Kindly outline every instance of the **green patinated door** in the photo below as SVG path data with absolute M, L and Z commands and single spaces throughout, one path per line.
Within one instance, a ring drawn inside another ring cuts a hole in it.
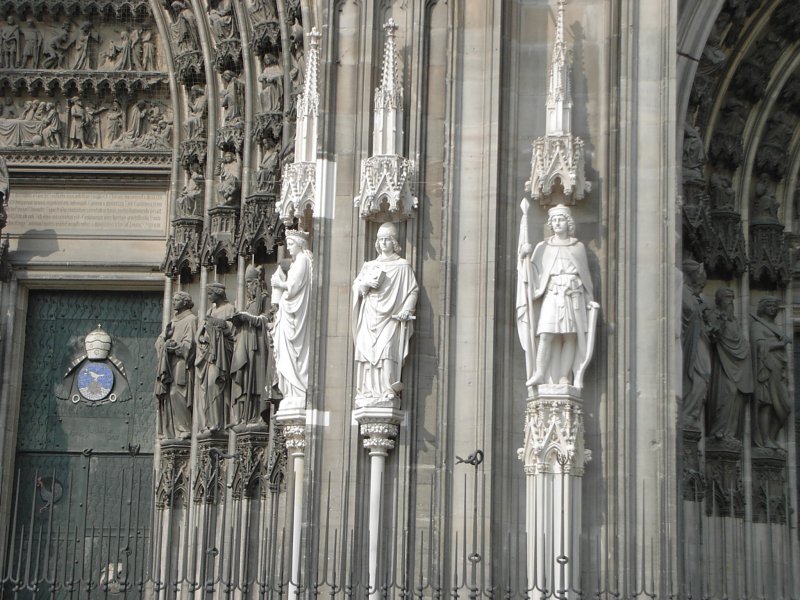
M 59 597 L 67 597 L 70 587 L 77 586 L 100 598 L 110 593 L 132 593 L 136 584 L 149 576 L 148 552 L 151 533 L 153 448 L 155 437 L 155 407 L 153 395 L 154 341 L 161 327 L 162 295 L 156 292 L 89 292 L 44 290 L 31 292 L 29 298 L 17 444 L 14 528 L 4 573 L 7 589 L 25 587 L 34 596 L 48 595 L 56 587 Z M 99 326 L 112 338 L 109 356 L 100 359 L 85 350 L 84 338 Z

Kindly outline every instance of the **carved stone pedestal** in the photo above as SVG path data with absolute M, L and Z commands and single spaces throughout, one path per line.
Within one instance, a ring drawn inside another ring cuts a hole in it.
M 242 498 L 254 498 L 260 493 L 264 494 L 266 490 L 266 481 L 268 461 L 268 453 L 270 436 L 268 426 L 264 425 L 239 425 L 233 429 L 237 432 L 236 439 L 236 453 L 237 457 L 232 480 L 232 490 L 234 500 Z
M 279 212 L 282 220 L 287 224 L 291 224 L 295 218 L 301 219 L 307 209 L 314 210 L 316 199 L 316 162 L 296 162 L 285 166 L 283 171 L 281 196 Z
M 238 240 L 238 250 L 240 255 L 248 256 L 257 253 L 261 248 L 265 254 L 271 254 L 276 246 L 275 236 L 277 231 L 278 219 L 275 206 L 276 202 L 276 196 L 272 194 L 265 194 L 257 193 L 248 196 L 244 205 Z
M 750 227 L 750 266 L 751 280 L 755 286 L 760 285 L 769 289 L 775 286 L 784 286 L 788 283 L 790 275 L 788 246 L 783 224 L 777 222 L 754 222 Z
M 162 440 L 160 447 L 160 454 L 158 478 L 156 485 L 156 508 L 159 509 L 155 521 L 159 530 L 156 539 L 161 541 L 155 549 L 154 566 L 159 572 L 155 574 L 157 581 L 165 581 L 169 573 L 175 573 L 177 554 L 171 550 L 176 542 L 176 537 L 181 538 L 185 533 L 180 524 L 184 521 L 189 489 L 189 465 L 192 443 L 188 440 Z M 156 598 L 163 598 L 167 592 L 165 588 L 158 591 Z
M 399 432 L 399 426 L 404 417 L 404 412 L 397 407 L 362 407 L 355 410 L 352 415 L 359 425 L 360 433 L 364 438 L 363 445 L 370 453 L 370 494 L 369 523 L 369 576 L 370 590 L 376 590 L 380 545 L 383 482 L 385 470 L 385 464 L 389 451 L 395 448 L 395 439 Z
M 306 408 L 296 408 L 286 407 L 282 404 L 275 416 L 276 422 L 281 426 L 288 454 L 292 458 L 293 471 L 292 546 L 290 578 L 287 598 L 297 597 L 301 571 L 301 553 L 304 483 L 304 464 L 306 440 Z
M 197 272 L 200 265 L 200 259 L 199 255 L 203 225 L 203 219 L 199 217 L 180 217 L 173 220 L 173 232 L 168 242 L 167 252 L 162 270 L 166 273 L 175 276 L 179 275 L 182 271 Z
M 592 456 L 584 447 L 584 431 L 582 401 L 577 388 L 566 385 L 540 385 L 527 403 L 524 439 L 524 446 L 519 452 L 526 474 L 527 573 L 529 589 L 534 588 L 533 596 L 545 591 L 562 598 L 577 596 L 580 584 L 581 483 L 585 465 Z
M 207 233 L 204 245 L 203 262 L 209 264 L 218 264 L 222 259 L 230 264 L 234 262 L 236 254 L 236 246 L 235 242 L 237 225 L 237 219 L 239 211 L 238 207 L 230 206 L 217 206 L 208 210 L 211 220 L 210 229 Z
M 744 518 L 745 507 L 742 476 L 742 443 L 738 440 L 707 438 L 705 446 L 705 466 L 707 493 L 706 498 L 706 514 L 710 516 L 731 517 Z
M 752 448 L 752 487 L 753 521 L 760 523 L 773 523 L 782 524 L 786 522 L 787 506 L 786 468 L 787 464 L 787 454 L 785 450 L 778 448 Z
M 706 486 L 703 472 L 700 461 L 700 453 L 698 445 L 702 435 L 700 430 L 692 428 L 684 428 L 682 431 L 682 458 L 683 462 L 682 485 L 682 495 L 684 500 L 696 502 L 701 502 L 705 497 Z
M 156 506 L 161 509 L 174 507 L 186 500 L 188 489 L 188 468 L 191 443 L 187 440 L 162 440 L 158 478 L 156 486 Z

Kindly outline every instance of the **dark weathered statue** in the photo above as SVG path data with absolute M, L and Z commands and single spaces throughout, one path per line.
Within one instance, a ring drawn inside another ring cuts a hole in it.
M 181 291 L 173 295 L 172 304 L 174 314 L 173 318 L 159 336 L 155 344 L 158 360 L 155 389 L 155 395 L 158 400 L 159 422 L 159 437 L 186 439 L 191 438 L 192 420 L 192 399 L 194 379 L 195 341 L 197 326 L 197 317 L 192 313 L 193 301 L 188 293 Z
M 787 371 L 788 357 L 787 348 L 790 342 L 775 322 L 780 306 L 779 300 L 774 297 L 765 297 L 759 301 L 757 312 L 751 321 L 750 340 L 752 346 L 753 366 L 755 381 L 754 393 L 753 444 L 758 447 L 779 448 L 778 436 L 787 421 L 791 409 L 788 390 Z

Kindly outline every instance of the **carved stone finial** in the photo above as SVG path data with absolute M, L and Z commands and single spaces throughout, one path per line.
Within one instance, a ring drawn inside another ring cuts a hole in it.
M 373 128 L 373 155 L 362 162 L 360 191 L 354 202 L 363 218 L 379 222 L 410 219 L 418 202 L 413 189 L 414 162 L 403 156 L 403 108 L 402 77 L 397 64 L 397 51 L 395 37 L 398 26 L 391 18 L 384 26 L 387 38 L 384 47 L 381 82 L 375 93 Z
M 530 192 L 533 199 L 537 199 L 545 206 L 559 203 L 574 204 L 578 200 L 582 199 L 591 186 L 584 178 L 584 142 L 578 137 L 572 135 L 571 128 L 572 99 L 571 95 L 569 53 L 566 46 L 564 28 L 564 15 L 566 0 L 558 0 L 558 8 L 555 39 L 550 67 L 546 108 L 546 131 L 545 136 L 537 138 L 533 144 L 531 175 L 524 188 Z M 558 191 L 559 183 L 562 190 Z
M 294 163 L 285 166 L 283 173 L 279 214 L 284 223 L 291 224 L 295 217 L 302 216 L 309 208 L 313 213 L 316 203 L 316 155 L 319 103 L 318 82 L 320 34 L 315 27 L 308 36 L 306 59 L 306 70 L 303 93 L 298 97 L 297 116 L 297 131 L 295 141 Z

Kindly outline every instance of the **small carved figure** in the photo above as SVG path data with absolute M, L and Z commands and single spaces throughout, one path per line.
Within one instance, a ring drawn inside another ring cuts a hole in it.
M 278 163 L 279 157 L 276 147 L 270 149 L 265 149 L 262 156 L 256 176 L 257 187 L 258 191 L 273 193 L 277 190 L 279 177 Z
M 753 380 L 750 347 L 734 314 L 734 291 L 728 288 L 719 288 L 715 294 L 715 322 L 717 326 L 714 338 L 714 350 L 709 393 L 706 408 L 706 435 L 721 440 L 742 440 L 743 410 L 749 396 L 753 391 Z
M 209 0 L 208 5 L 211 28 L 217 40 L 220 41 L 234 37 L 234 15 L 231 0 L 218 0 L 214 7 L 214 0 Z
M 208 301 L 211 306 L 197 334 L 197 348 L 196 371 L 198 393 L 199 427 L 200 431 L 217 432 L 226 426 L 225 414 L 230 404 L 230 367 L 234 344 L 233 327 L 229 319 L 235 312 L 234 306 L 228 301 L 223 283 L 210 283 L 207 287 Z
M 62 25 L 61 29 L 57 29 L 52 38 L 47 40 L 44 47 L 42 63 L 42 67 L 46 69 L 63 69 L 66 57 L 66 51 L 69 45 L 69 32 L 68 25 Z
M 22 34 L 20 28 L 13 15 L 8 15 L 6 23 L 0 30 L 0 68 L 11 69 L 18 68 L 18 62 L 21 57 L 22 43 Z
M 59 148 L 63 145 L 62 130 L 62 123 L 59 113 L 58 106 L 51 102 L 47 103 L 47 111 L 44 120 L 44 125 L 42 131 L 43 141 L 46 146 Z
M 43 34 L 36 28 L 34 18 L 29 16 L 26 20 L 27 28 L 23 31 L 24 41 L 20 62 L 20 67 L 24 68 L 39 69 L 40 57 L 43 41 Z
M 710 183 L 712 207 L 717 210 L 721 210 L 734 211 L 736 206 L 735 193 L 733 189 L 731 180 L 728 176 L 715 172 L 710 176 Z
M 703 299 L 702 291 L 706 283 L 706 274 L 703 264 L 688 258 L 683 263 L 684 282 L 682 296 L 682 326 L 681 341 L 683 353 L 683 382 L 682 419 L 684 427 L 699 429 L 700 416 L 705 403 L 711 375 L 711 356 L 709 335 L 712 329 L 712 319 L 709 308 Z
M 221 198 L 219 205 L 224 206 L 234 206 L 238 205 L 240 200 L 241 184 L 240 176 L 241 172 L 241 161 L 236 153 L 229 151 L 224 151 L 222 158 L 219 191 Z
M 208 104 L 204 86 L 200 85 L 195 85 L 191 87 L 190 98 L 188 107 L 189 113 L 186 124 L 187 139 L 192 140 L 199 139 L 205 137 L 206 133 L 206 122 L 208 111 Z
M 583 373 L 591 356 L 596 325 L 596 312 L 600 307 L 593 299 L 593 287 L 584 245 L 574 237 L 575 224 L 568 206 L 558 205 L 548 210 L 548 223 L 554 235 L 539 243 L 532 252 L 529 243 L 521 243 L 519 250 L 517 308 L 517 319 L 528 365 L 527 387 L 542 384 L 570 384 L 582 389 Z
M 67 139 L 69 148 L 83 148 L 87 146 L 87 132 L 90 116 L 83 104 L 82 100 L 77 96 L 70 99 L 69 112 L 69 126 Z
M 195 160 L 190 166 L 190 176 L 182 191 L 176 199 L 176 212 L 178 217 L 200 216 L 203 203 L 204 186 L 205 180 L 200 163 Z
M 235 313 L 230 319 L 235 327 L 235 343 L 231 369 L 232 390 L 231 394 L 232 410 L 231 418 L 233 423 L 262 424 L 268 421 L 274 374 L 274 362 L 270 348 L 270 296 L 264 285 L 262 268 L 250 266 L 245 271 L 247 302 L 244 311 Z
M 410 263 L 399 256 L 400 245 L 397 240 L 397 226 L 391 223 L 384 223 L 378 231 L 375 247 L 378 252 L 378 258 L 364 264 L 353 284 L 353 302 L 352 317 L 356 367 L 356 404 L 362 406 L 382 402 L 395 403 L 402 388 L 401 375 L 403 363 L 408 353 L 418 293 L 417 281 Z
M 179 54 L 197 50 L 200 48 L 198 33 L 195 19 L 191 9 L 187 3 L 180 0 L 172 2 L 171 6 L 174 19 L 171 28 L 171 36 L 174 43 Z
M 75 42 L 75 58 L 72 68 L 76 70 L 84 70 L 94 68 L 94 55 L 96 46 L 99 44 L 100 38 L 99 34 L 92 31 L 92 23 L 89 21 L 84 21 L 80 26 L 80 32 L 78 37 Z
M 156 67 L 155 54 L 155 45 L 152 39 L 152 31 L 145 29 L 138 29 L 135 37 L 136 43 L 133 48 L 133 62 L 136 69 L 140 71 L 154 71 Z
M 256 26 L 261 24 L 277 22 L 278 18 L 277 10 L 275 4 L 275 0 L 251 0 L 248 9 L 253 25 Z
M 156 341 L 157 367 L 155 395 L 158 400 L 159 422 L 159 437 L 186 439 L 191 438 L 195 351 L 195 336 L 197 328 L 197 317 L 192 313 L 193 303 L 191 296 L 187 292 L 179 291 L 173 296 L 172 303 L 174 315 Z
M 765 297 L 759 301 L 756 315 L 752 317 L 750 332 L 750 341 L 752 345 L 753 369 L 755 380 L 754 396 L 753 441 L 754 446 L 774 449 L 780 447 L 778 436 L 788 419 L 791 409 L 788 391 L 787 368 L 788 360 L 787 351 L 790 341 L 779 328 L 775 320 L 781 305 L 777 297 Z
M 683 152 L 683 184 L 693 184 L 705 186 L 704 167 L 707 161 L 706 155 L 702 138 L 698 129 L 687 122 L 684 127 Z
M 762 174 L 757 182 L 755 186 L 755 196 L 753 211 L 753 221 L 768 222 L 776 223 L 779 222 L 778 215 L 780 204 L 776 197 L 771 180 L 766 174 Z
M 133 45 L 135 41 L 132 31 L 126 30 L 122 30 L 119 41 L 110 43 L 110 47 L 104 55 L 106 60 L 105 69 L 112 71 L 128 71 L 133 69 Z
M 272 52 L 267 52 L 264 56 L 264 69 L 257 79 L 263 86 L 260 94 L 261 106 L 261 110 L 266 113 L 273 112 L 281 112 L 283 103 L 283 71 L 278 62 L 278 58 Z
M 106 124 L 103 139 L 103 148 L 110 148 L 122 137 L 124 130 L 124 115 L 119 101 L 114 100 L 111 107 L 106 112 Z
M 281 408 L 304 408 L 306 403 L 310 349 L 310 329 L 313 257 L 308 248 L 308 234 L 301 231 L 291 230 L 286 232 L 286 247 L 292 259 L 291 265 L 286 273 L 279 265 L 271 279 L 273 291 L 273 301 L 278 307 L 272 334 L 278 382 L 278 386 L 283 397 Z
M 141 145 L 141 140 L 149 130 L 149 112 L 146 101 L 142 100 L 138 100 L 131 108 L 128 120 L 128 127 L 124 134 L 114 143 L 114 147 L 129 148 Z
M 244 100 L 244 84 L 233 72 L 228 70 L 222 74 L 224 86 L 220 94 L 220 104 L 224 110 L 223 117 L 223 126 L 235 125 L 242 122 L 244 116 L 243 112 Z

